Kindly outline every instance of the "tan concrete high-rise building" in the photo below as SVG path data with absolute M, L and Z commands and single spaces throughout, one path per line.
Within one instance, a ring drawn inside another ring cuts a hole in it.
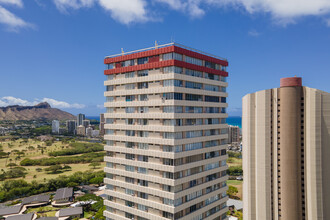
M 240 141 L 240 128 L 237 126 L 229 126 L 228 131 L 228 142 L 229 144 L 234 143 L 239 143 Z
M 181 45 L 172 43 L 122 54 L 105 58 L 107 80 L 105 82 L 106 90 L 105 94 L 106 98 L 105 129 L 106 151 L 105 184 L 107 197 L 104 202 L 107 208 L 104 214 L 106 219 L 121 220 L 133 219 L 138 220 L 166 220 L 170 219 L 191 220 L 221 220 L 226 219 L 227 206 L 226 183 L 227 178 L 226 151 L 227 135 L 226 112 L 227 60 Z
M 330 115 L 330 94 L 319 90 L 302 86 L 302 80 L 298 77 L 282 78 L 280 88 L 266 90 L 246 95 L 243 99 L 243 162 L 244 182 L 243 186 L 244 220 L 323 220 L 330 219 Z

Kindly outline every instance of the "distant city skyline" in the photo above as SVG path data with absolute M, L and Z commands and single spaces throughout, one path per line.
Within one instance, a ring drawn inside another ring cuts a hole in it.
M 67 111 L 75 115 L 81 112 L 96 116 L 105 111 L 103 107 L 104 100 L 102 83 L 105 79 L 102 62 L 105 56 L 120 53 L 122 46 L 125 52 L 142 48 L 154 46 L 155 39 L 161 44 L 173 41 L 208 51 L 213 54 L 227 58 L 229 62 L 228 70 L 231 74 L 228 79 L 229 85 L 228 90 L 229 116 L 241 115 L 241 98 L 249 93 L 277 86 L 278 78 L 297 75 L 302 77 L 308 82 L 308 86 L 329 92 L 328 84 L 329 78 L 330 40 L 330 2 L 298 1 L 269 1 L 265 2 L 260 0 L 250 1 L 236 0 L 235 4 L 220 0 L 194 1 L 180 0 L 176 1 L 124 0 L 106 0 L 72 1 L 67 0 L 39 1 L 16 0 L 10 1 L 0 0 L 0 40 L 2 47 L 0 52 L 1 66 L 0 106 L 16 104 L 25 105 L 46 101 L 53 107 Z

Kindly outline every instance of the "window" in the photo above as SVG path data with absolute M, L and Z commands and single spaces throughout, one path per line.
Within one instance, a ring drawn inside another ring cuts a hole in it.
M 183 111 L 183 107 L 181 106 L 164 106 L 163 108 L 163 112 L 166 113 L 182 113 Z
M 217 118 L 207 118 L 209 119 L 205 119 L 205 123 L 206 125 L 209 124 L 219 124 L 219 119 Z
M 114 108 L 112 107 L 107 107 L 106 109 L 107 113 L 113 113 L 114 112 Z
M 126 159 L 131 160 L 135 160 L 135 155 L 133 154 L 126 154 L 125 157 Z
M 110 74 L 112 75 L 107 75 L 107 80 L 111 80 L 115 79 L 115 74 Z
M 217 163 L 213 163 L 205 165 L 205 171 L 217 168 L 219 167 L 219 162 L 215 162 Z
M 130 172 L 134 172 L 135 171 L 135 167 L 134 166 L 126 165 L 125 166 L 125 170 Z
M 112 129 L 106 129 L 106 134 L 109 135 L 114 134 L 114 130 Z
M 220 66 L 221 65 L 217 64 L 207 61 L 205 61 L 205 67 L 214 69 L 219 70 L 220 70 Z
M 129 72 L 125 73 L 125 78 L 133 78 L 135 76 L 135 72 Z
M 211 141 L 206 141 L 205 143 L 205 147 L 211 147 L 220 145 L 218 140 L 213 140 Z
M 187 131 L 186 134 L 186 138 L 189 138 L 200 137 L 204 134 L 203 133 L 200 129 L 200 131 Z
M 106 101 L 109 102 L 113 102 L 114 101 L 114 97 L 112 96 L 108 96 L 110 97 L 106 97 Z
M 164 67 L 163 70 L 164 73 L 173 73 L 182 74 L 183 72 L 183 68 L 174 66 L 170 66 L 168 67 Z
M 204 87 L 205 90 L 212 91 L 219 91 L 219 86 L 217 86 L 205 84 Z M 221 87 L 224 88 L 226 87 Z
M 141 125 L 148 125 L 148 119 L 138 119 L 138 124 Z
M 115 66 L 114 63 L 109 63 L 111 64 L 106 64 L 106 69 L 114 69 Z
M 125 146 L 128 148 L 134 148 L 135 144 L 134 142 L 125 142 Z
M 131 84 L 126 84 L 125 87 L 126 90 L 130 90 L 135 89 L 135 84 L 133 83 Z
M 144 205 L 138 204 L 138 209 L 144 211 L 148 211 L 148 207 Z M 138 216 L 138 220 L 144 220 L 148 220 L 144 218 L 139 217 L 141 218 L 139 219 L 139 218 Z
M 174 200 L 172 200 L 167 198 L 163 198 L 163 203 L 166 205 L 174 206 Z
M 114 90 L 114 86 L 112 85 L 110 86 L 106 86 L 106 91 L 113 91 Z
M 202 66 L 203 64 L 202 60 L 195 58 L 187 56 L 185 58 L 185 62 L 190 63 L 196 65 Z
M 138 161 L 148 162 L 148 156 L 138 155 Z
M 125 110 L 126 113 L 134 113 L 135 111 L 135 107 L 126 107 Z
M 125 200 L 125 205 L 129 207 L 134 207 L 135 206 L 134 202 L 126 201 Z
M 139 113 L 148 113 L 149 109 L 149 107 L 148 107 L 142 106 L 144 107 L 139 107 L 138 110 Z
M 206 107 L 205 109 L 205 113 L 219 113 L 219 107 Z
M 182 54 L 174 53 L 166 53 L 168 54 L 163 54 L 163 60 L 171 60 L 173 59 L 182 61 L 183 59 L 183 58 Z
M 185 112 L 188 113 L 202 113 L 203 112 L 203 108 L 202 107 L 198 107 L 188 106 L 185 108 Z
M 137 65 L 144 64 L 148 63 L 148 57 L 144 57 L 142 58 L 138 58 L 137 63 L 139 64 Z
M 181 80 L 165 80 L 163 81 L 163 85 L 164 87 L 171 86 L 182 87 L 183 83 L 183 81 Z
M 132 125 L 135 124 L 135 119 L 125 119 L 125 123 L 128 125 Z
M 213 74 L 207 73 L 206 73 L 203 75 L 205 76 L 203 77 L 208 79 L 220 81 L 220 78 L 221 76 Z
M 202 101 L 202 95 L 190 94 L 186 94 L 185 99 L 185 100 L 194 101 Z
M 142 167 L 138 167 L 138 173 L 148 174 L 147 173 L 147 169 Z
M 138 77 L 148 76 L 148 70 L 140 70 L 142 71 L 138 71 Z
M 219 97 L 215 96 L 205 96 L 205 101 L 208 102 L 219 102 Z
M 202 142 L 199 142 L 197 143 L 186 144 L 185 147 L 185 151 L 195 150 L 197 149 L 201 149 L 203 146 Z
M 134 219 L 134 215 L 130 213 L 125 212 L 125 217 L 129 219 Z
M 164 119 L 163 124 L 167 126 L 182 126 L 182 119 Z
M 203 119 L 186 119 L 185 125 L 202 125 L 203 123 Z
M 202 78 L 203 77 L 203 73 L 199 71 L 188 69 L 186 69 L 186 73 L 184 74 L 196 77 L 198 77 Z
M 143 95 L 139 95 L 139 101 L 148 101 L 148 94 L 141 94 Z
M 147 131 L 138 131 L 137 134 L 138 137 L 148 137 L 149 136 L 149 132 Z
M 166 100 L 174 100 L 172 99 L 177 100 L 182 100 L 182 93 L 163 93 L 163 98 Z
M 126 135 L 127 136 L 135 136 L 135 130 L 127 130 L 125 131 Z
M 138 89 L 147 89 L 148 87 L 148 82 L 140 82 L 142 83 L 138 83 Z
M 126 102 L 134 101 L 135 99 L 135 95 L 126 95 Z
M 138 143 L 138 149 L 143 149 L 148 150 L 149 148 L 149 144 L 147 143 Z
M 168 139 L 182 139 L 182 132 L 173 132 L 175 133 L 171 132 L 164 132 L 163 134 L 163 138 Z
M 188 82 L 185 83 L 185 87 L 188 88 L 198 89 L 202 89 L 203 85 L 200 83 L 186 81 Z
M 121 67 L 133 66 L 134 64 L 134 60 L 128 60 L 121 62 Z

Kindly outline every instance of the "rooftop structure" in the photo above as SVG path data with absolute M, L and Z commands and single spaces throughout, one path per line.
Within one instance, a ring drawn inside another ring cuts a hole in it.
M 53 199 L 54 200 L 68 200 L 73 197 L 73 188 L 61 188 L 57 190 L 55 195 Z
M 14 205 L 16 206 L 12 206 L 4 207 L 0 208 L 0 216 L 6 216 L 10 215 L 19 214 L 23 206 L 21 205 Z
M 34 217 L 36 217 L 34 213 L 27 213 L 29 214 L 25 214 L 17 215 L 9 216 L 5 219 L 8 220 L 32 220 L 36 218 Z
M 74 216 L 82 215 L 83 213 L 83 208 L 81 207 L 75 207 L 73 208 L 68 208 L 59 210 L 59 217 Z
M 22 200 L 22 205 L 34 204 L 43 203 L 48 203 L 50 198 L 50 195 L 37 195 L 33 196 L 27 197 Z

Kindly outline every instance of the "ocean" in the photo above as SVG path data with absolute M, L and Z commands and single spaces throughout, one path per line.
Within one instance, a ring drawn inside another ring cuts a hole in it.
M 242 118 L 238 116 L 234 116 L 236 117 L 229 117 L 227 118 L 227 122 L 229 125 L 242 127 L 241 122 L 242 124 Z M 95 120 L 99 121 L 100 119 L 100 117 L 98 116 L 86 116 L 87 119 L 91 120 Z

